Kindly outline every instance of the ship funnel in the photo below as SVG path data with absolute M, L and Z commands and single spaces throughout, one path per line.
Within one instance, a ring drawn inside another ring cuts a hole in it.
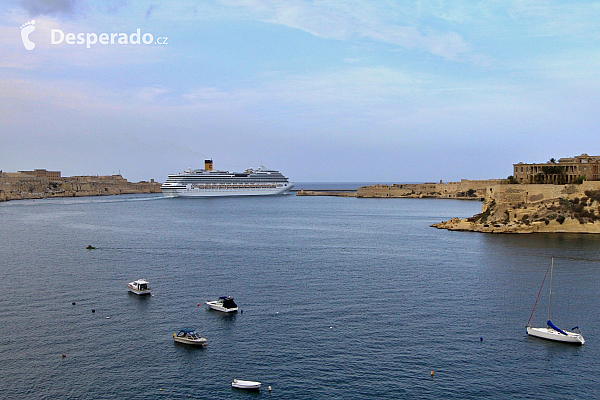
M 210 171 L 214 170 L 213 169 L 213 160 L 211 159 L 206 159 L 205 162 L 205 170 Z

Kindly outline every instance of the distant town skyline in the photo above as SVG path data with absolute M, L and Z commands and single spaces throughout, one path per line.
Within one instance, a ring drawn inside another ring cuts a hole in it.
M 212 158 L 216 169 L 239 170 L 262 165 L 279 170 L 292 181 L 427 182 L 504 178 L 512 174 L 513 163 L 535 163 L 582 154 L 599 155 L 598 145 L 600 68 L 599 32 L 600 7 L 594 2 L 557 1 L 455 2 L 425 1 L 406 4 L 368 1 L 232 0 L 142 2 L 71 0 L 9 0 L 0 13 L 0 170 L 8 172 L 38 168 L 61 171 L 66 176 L 121 174 L 130 181 L 151 180 L 164 181 L 167 174 L 203 166 L 204 158 Z

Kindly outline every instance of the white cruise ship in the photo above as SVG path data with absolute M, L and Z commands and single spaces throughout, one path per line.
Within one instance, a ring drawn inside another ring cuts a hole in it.
M 190 168 L 181 173 L 170 174 L 161 189 L 165 197 L 203 197 L 226 196 L 271 195 L 285 194 L 294 186 L 288 179 L 279 172 L 262 167 L 255 169 L 247 169 L 244 173 L 213 170 L 213 160 L 205 160 L 205 168 L 194 170 Z

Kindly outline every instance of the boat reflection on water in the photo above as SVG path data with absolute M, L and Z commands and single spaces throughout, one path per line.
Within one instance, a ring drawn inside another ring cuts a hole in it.
M 210 311 L 212 310 L 208 309 L 205 311 L 210 314 L 210 318 L 212 319 L 216 319 L 216 321 L 219 321 L 222 327 L 227 328 L 233 327 L 237 318 L 238 313 L 225 313 Z

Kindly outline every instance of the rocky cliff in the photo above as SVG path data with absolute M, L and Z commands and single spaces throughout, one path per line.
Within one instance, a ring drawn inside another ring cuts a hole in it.
M 496 233 L 570 232 L 577 233 L 600 233 L 600 181 L 591 181 L 576 185 L 553 185 L 549 184 L 509 185 L 494 185 L 487 188 L 485 196 L 480 213 L 469 218 L 462 219 L 454 218 L 431 226 L 443 229 Z

